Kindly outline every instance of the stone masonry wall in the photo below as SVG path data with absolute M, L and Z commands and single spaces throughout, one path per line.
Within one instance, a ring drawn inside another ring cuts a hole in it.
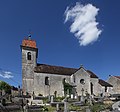
M 24 48 L 22 48 L 22 74 L 23 88 L 24 93 L 28 92 L 31 93 L 33 92 L 33 82 L 34 72 L 34 68 L 36 65 L 36 51 L 35 50 L 31 50 Z M 28 60 L 27 57 L 27 53 L 30 52 L 31 54 L 31 60 Z
M 94 95 L 98 95 L 99 94 L 98 90 L 99 92 L 98 83 L 98 78 L 91 78 L 91 81 L 93 85 L 93 93 Z
M 65 77 L 66 79 L 67 80 L 65 81 L 70 82 L 70 76 L 64 75 L 53 74 L 41 73 L 35 73 L 34 76 L 34 91 L 35 95 L 42 94 L 44 96 L 48 96 L 50 93 L 50 95 L 54 95 L 54 92 L 57 91 L 57 96 L 64 96 L 63 82 L 62 84 L 62 82 Z M 47 85 L 45 85 L 45 77 L 49 77 L 49 86 Z
M 112 90 L 114 94 L 120 94 L 120 79 L 117 78 L 113 76 L 111 76 L 108 80 L 107 82 L 111 84 L 112 86 L 113 84 L 113 89 Z

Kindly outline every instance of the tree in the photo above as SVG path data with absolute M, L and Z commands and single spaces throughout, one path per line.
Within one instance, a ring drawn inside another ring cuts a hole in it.
M 0 81 L 0 90 L 4 90 L 6 93 L 11 94 L 11 86 L 5 82 L 4 81 Z

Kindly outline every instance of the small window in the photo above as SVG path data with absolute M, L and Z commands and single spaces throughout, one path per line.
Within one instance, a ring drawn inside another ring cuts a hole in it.
M 45 85 L 49 85 L 49 77 L 45 77 Z
M 84 85 L 85 84 L 85 80 L 83 78 L 82 80 L 81 78 L 80 83 Z
M 27 59 L 30 60 L 31 60 L 31 52 L 28 52 L 27 55 Z

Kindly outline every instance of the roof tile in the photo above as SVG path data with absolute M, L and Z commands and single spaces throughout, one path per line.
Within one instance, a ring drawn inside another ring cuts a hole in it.
M 113 76 L 115 77 L 119 79 L 120 79 L 120 76 Z
M 98 76 L 91 71 L 89 70 L 86 71 L 89 73 L 91 78 L 98 78 Z
M 112 85 L 105 81 L 101 79 L 99 79 L 99 84 L 103 86 L 110 87 L 114 87 Z
M 22 46 L 30 47 L 35 48 L 36 48 L 36 41 L 28 39 L 24 39 L 22 42 Z
M 37 67 L 34 68 L 34 71 L 38 73 L 48 73 L 53 74 L 66 75 L 71 75 L 77 71 L 79 69 L 71 68 L 64 67 L 58 66 L 49 65 L 43 64 L 37 64 Z

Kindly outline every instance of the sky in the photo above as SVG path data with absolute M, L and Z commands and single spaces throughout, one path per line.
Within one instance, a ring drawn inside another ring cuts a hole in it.
M 3 80 L 14 86 L 22 85 L 21 60 L 21 51 L 20 47 L 22 40 L 28 37 L 30 31 L 33 40 L 36 40 L 37 46 L 39 51 L 38 56 L 37 62 L 45 64 L 61 66 L 75 68 L 79 68 L 81 64 L 85 67 L 83 68 L 93 71 L 101 79 L 107 80 L 110 75 L 120 75 L 120 71 L 119 67 L 120 63 L 120 54 L 119 50 L 120 46 L 120 12 L 119 14 L 120 6 L 119 8 L 120 1 L 118 0 L 58 0 L 0 0 L 0 80 Z

